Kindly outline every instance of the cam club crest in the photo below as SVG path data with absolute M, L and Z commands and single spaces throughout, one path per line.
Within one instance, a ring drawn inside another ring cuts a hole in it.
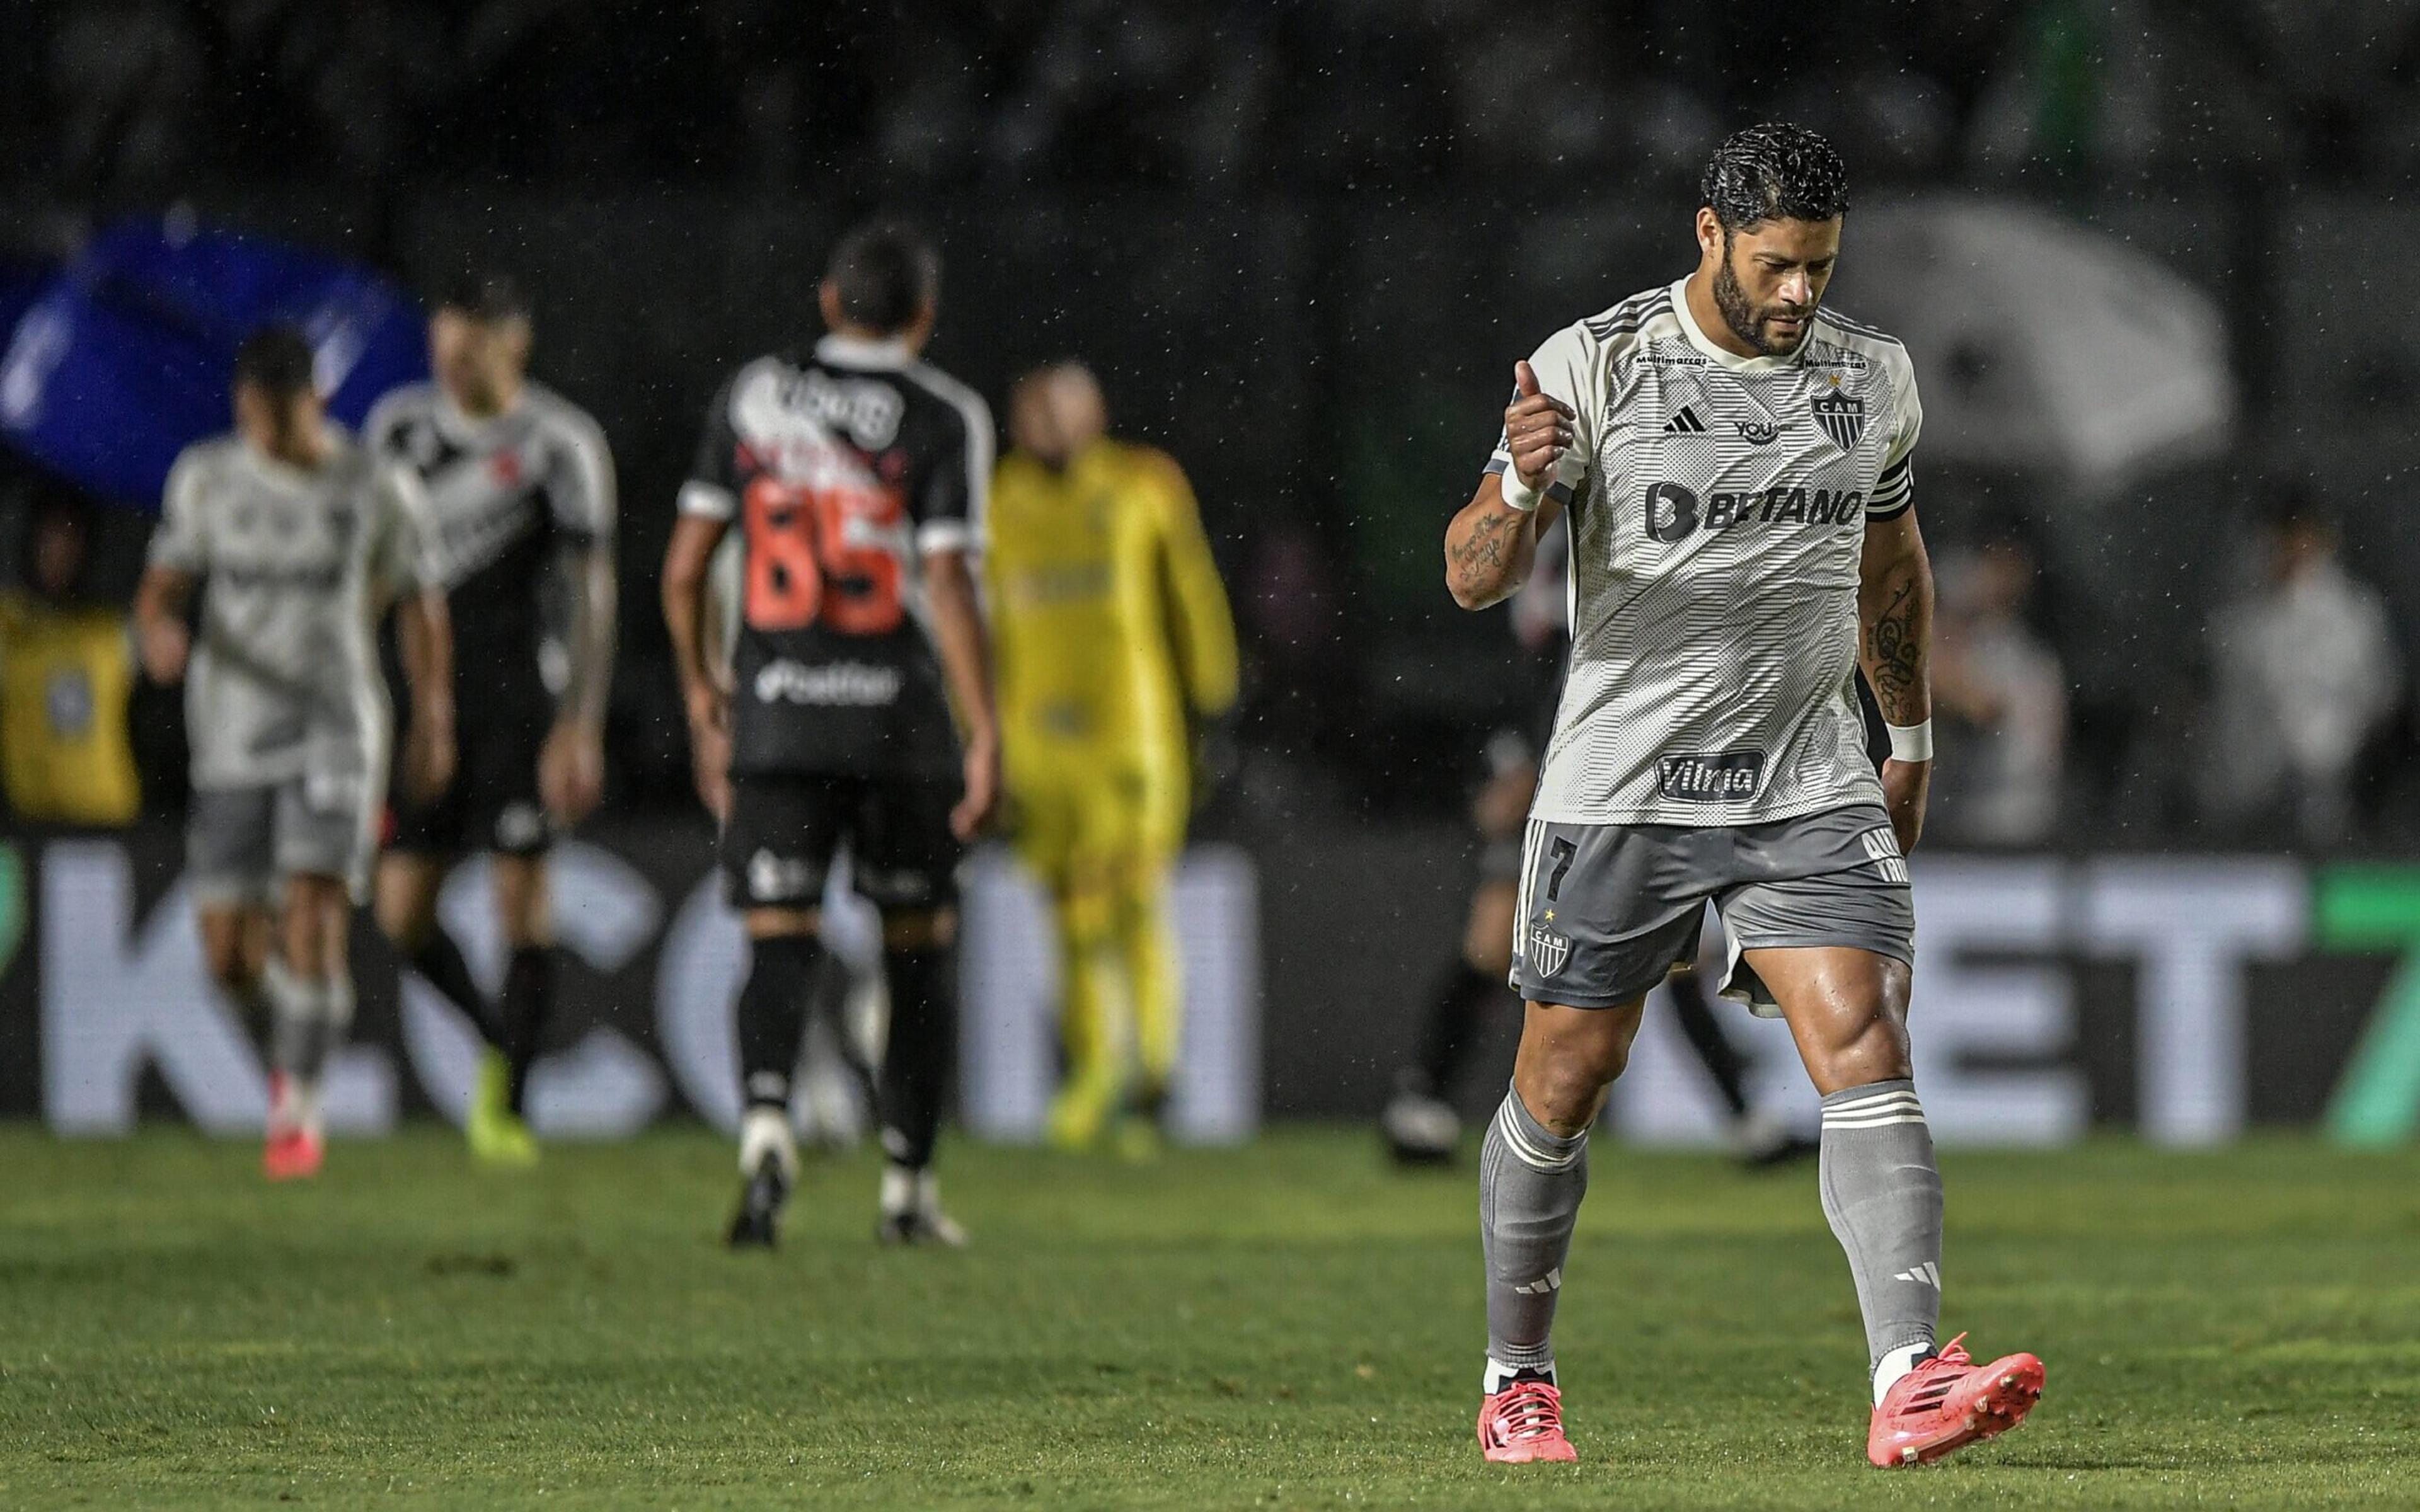
M 1810 408 L 1817 422 L 1827 437 L 1843 452 L 1853 452 L 1863 431 L 1865 405 L 1862 398 L 1843 392 L 1835 391 L 1814 394 L 1809 400 Z
M 1543 924 L 1531 927 L 1528 939 L 1528 963 L 1539 976 L 1550 978 L 1558 974 L 1567 962 L 1572 947 L 1571 939 L 1548 930 Z

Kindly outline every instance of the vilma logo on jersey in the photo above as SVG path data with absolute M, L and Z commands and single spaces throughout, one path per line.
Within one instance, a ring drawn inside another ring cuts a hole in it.
M 1684 753 L 1658 757 L 1656 771 L 1657 790 L 1664 797 L 1680 801 L 1719 803 L 1749 800 L 1761 787 L 1765 763 L 1764 752 L 1757 749 L 1738 749 L 1714 753 Z

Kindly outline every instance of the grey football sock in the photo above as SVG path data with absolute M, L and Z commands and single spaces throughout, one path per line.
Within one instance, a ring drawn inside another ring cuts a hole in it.
M 1568 1137 L 1550 1133 L 1528 1113 L 1516 1092 L 1509 1089 L 1486 1133 L 1480 1160 L 1481 1215 L 1485 1266 L 1491 1389 L 1497 1373 L 1528 1367 L 1552 1372 L 1551 1328 L 1573 1230 L 1587 1185 L 1587 1132 Z
M 1840 1090 L 1823 1098 L 1820 1181 L 1823 1211 L 1849 1260 L 1869 1338 L 1869 1368 L 1892 1351 L 1933 1343 L 1940 1311 L 1943 1194 L 1929 1128 L 1910 1080 L 1895 1079 Z
M 274 1008 L 271 1041 L 271 1065 L 314 1090 L 321 1079 L 330 1056 L 349 1026 L 354 1004 L 349 981 L 300 979 L 273 964 L 266 980 Z

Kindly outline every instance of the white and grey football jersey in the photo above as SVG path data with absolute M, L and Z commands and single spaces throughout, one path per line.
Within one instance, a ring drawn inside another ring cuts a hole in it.
M 1883 797 L 1866 752 L 1854 687 L 1862 539 L 1868 521 L 1903 514 L 1914 502 L 1911 458 L 1922 420 L 1910 360 L 1898 340 L 1828 311 L 1819 311 L 1798 352 L 1745 360 L 1715 346 L 1688 314 L 1683 282 L 1644 292 L 1550 337 L 1530 360 L 1542 389 L 1575 409 L 1575 439 L 1547 491 L 1569 510 L 1571 661 L 1532 815 L 1564 823 L 1730 825 L 1766 822 Z M 1487 471 L 1504 472 L 1511 459 L 1501 438 Z
M 392 713 L 376 650 L 375 624 L 390 599 L 430 579 L 419 488 L 411 477 L 339 432 L 334 455 L 309 473 L 266 457 L 233 435 L 196 443 L 180 454 L 167 481 L 162 520 L 149 546 L 149 562 L 205 579 L 200 624 L 187 671 L 185 697 L 193 783 L 203 790 L 265 786 L 302 779 L 314 806 L 334 810 L 376 802 L 385 780 Z
M 489 420 L 470 417 L 433 382 L 409 384 L 383 396 L 365 423 L 365 439 L 379 454 L 410 467 L 420 479 L 428 500 L 432 557 L 442 574 L 457 635 L 458 671 L 463 687 L 493 691 L 517 702 L 534 698 L 535 678 L 550 630 L 540 595 L 562 548 L 612 547 L 616 510 L 613 465 L 603 432 L 585 412 L 542 385 L 527 380 L 514 408 Z

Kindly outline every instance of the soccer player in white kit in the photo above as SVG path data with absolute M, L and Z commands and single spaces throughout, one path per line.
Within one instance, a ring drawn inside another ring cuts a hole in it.
M 163 685 L 184 681 L 193 784 L 188 862 L 209 970 L 249 1018 L 271 1023 L 271 1103 L 263 1166 L 272 1180 L 314 1176 L 324 1159 L 321 1073 L 351 1020 L 354 995 L 346 949 L 352 906 L 365 895 L 387 779 L 391 714 L 373 632 L 393 600 L 415 704 L 401 766 L 406 782 L 423 795 L 442 790 L 454 762 L 450 640 L 442 580 L 427 567 L 418 485 L 330 424 L 313 380 L 313 352 L 297 330 L 272 326 L 246 340 L 234 365 L 235 433 L 187 447 L 173 466 L 135 609 L 146 671 Z M 207 583 L 195 633 L 186 627 L 193 593 Z
M 2030 1353 L 1976 1365 L 1957 1340 L 1937 1346 L 1943 1198 L 1931 1143 L 1913 1084 L 1906 1023 L 1915 925 L 1904 856 L 1920 832 L 1930 771 L 1930 571 L 1914 514 L 1912 455 L 1922 419 L 1909 354 L 1895 339 L 1820 307 L 1841 244 L 1846 173 L 1829 144 L 1805 128 L 1773 123 L 1743 130 L 1717 147 L 1702 178 L 1696 270 L 1559 332 L 1518 365 L 1501 443 L 1446 538 L 1447 583 L 1460 606 L 1482 609 L 1520 588 L 1546 524 L 1570 515 L 1573 657 L 1525 840 L 1512 977 L 1527 1015 L 1512 1087 L 1488 1131 L 1480 1177 L 1490 1344 L 1478 1431 L 1489 1461 L 1570 1460 L 1550 1330 L 1587 1173 L 1587 1135 L 1627 1057 L 1648 989 L 1693 951 L 1705 903 L 1722 912 L 1732 957 L 1723 994 L 1787 1021 L 1823 1103 L 1820 1191 L 1862 1304 L 1872 1374 L 1868 1458 L 1879 1466 L 1928 1462 L 2017 1425 L 2040 1397 L 2044 1370 Z M 1853 677 L 1862 667 L 1891 729 L 1892 757 L 1878 777 L 1867 760 Z

